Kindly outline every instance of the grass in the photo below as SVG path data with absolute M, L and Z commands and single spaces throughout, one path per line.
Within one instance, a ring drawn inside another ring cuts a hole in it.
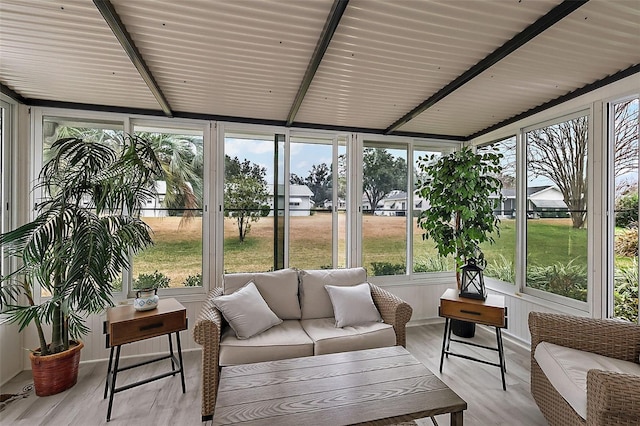
M 154 231 L 155 246 L 136 256 L 134 262 L 134 276 L 159 270 L 170 277 L 172 287 L 181 286 L 187 276 L 201 273 L 202 255 L 202 218 L 195 218 L 183 224 L 179 217 L 145 218 Z M 528 260 L 531 265 L 548 265 L 552 263 L 567 263 L 571 261 L 586 264 L 587 244 L 587 229 L 574 230 L 567 219 L 539 219 L 528 221 Z M 273 218 L 267 216 L 254 223 L 245 241 L 240 244 L 234 219 L 225 218 L 224 229 L 225 272 L 265 271 L 273 268 Z M 323 213 L 304 217 L 291 217 L 290 227 L 290 266 L 311 269 L 331 266 L 331 215 Z M 363 264 L 371 271 L 372 262 L 386 262 L 403 265 L 406 261 L 406 217 L 389 217 L 365 215 L 363 219 Z M 516 232 L 514 220 L 509 219 L 501 221 L 500 232 L 494 245 L 484 244 L 482 248 L 488 261 L 501 260 L 501 256 L 511 262 L 514 258 Z M 416 227 L 414 222 L 412 227 L 414 234 L 414 255 L 416 264 L 437 257 L 436 251 L 431 241 L 422 239 L 422 230 Z M 344 266 L 346 256 L 344 237 L 346 226 L 345 216 L 340 214 L 338 226 L 339 232 L 340 262 Z

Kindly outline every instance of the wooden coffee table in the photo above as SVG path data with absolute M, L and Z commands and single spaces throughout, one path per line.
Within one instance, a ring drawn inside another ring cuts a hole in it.
M 451 413 L 451 425 L 463 425 L 463 412 L 468 404 L 403 348 L 396 346 L 384 348 L 299 358 L 226 367 L 222 367 L 213 424 L 218 425 L 243 423 L 253 425 L 346 425 L 368 423 L 384 425 L 442 414 Z

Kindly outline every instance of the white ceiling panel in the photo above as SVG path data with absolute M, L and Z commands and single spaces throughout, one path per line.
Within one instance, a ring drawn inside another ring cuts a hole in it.
M 176 116 L 226 117 L 228 121 L 285 122 L 335 0 L 110 0 L 122 22 Z M 294 120 L 294 126 L 308 123 L 325 127 L 363 128 L 383 131 L 564 1 L 557 0 L 350 0 Z M 467 137 L 628 68 L 640 64 L 640 0 L 591 0 L 399 128 L 400 132 Z M 91 0 L 0 0 L 0 83 L 36 105 L 41 100 L 124 108 L 161 110 L 159 105 Z
M 227 1 L 177 1 L 173 0 L 150 2 L 119 0 L 112 3 L 170 103 L 172 110 L 260 119 L 285 120 L 289 111 L 332 5 L 332 0 L 293 1 L 259 0 Z
M 79 0 L 64 1 L 2 0 L 0 4 L 0 81 L 5 85 L 25 98 L 149 109 L 159 109 L 158 104 L 92 2 Z
M 295 121 L 384 129 L 521 31 L 560 2 L 556 0 L 530 2 L 506 1 L 414 1 L 393 2 L 381 0 L 351 0 Z
M 640 2 L 625 1 L 615 2 L 600 0 L 592 0 L 468 83 L 402 127 L 401 131 L 450 134 L 468 136 L 514 116 L 634 65 L 640 63 Z M 457 116 L 451 112 L 457 111 Z

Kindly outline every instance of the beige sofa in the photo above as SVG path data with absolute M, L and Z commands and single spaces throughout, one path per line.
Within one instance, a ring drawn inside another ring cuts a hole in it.
M 383 322 L 374 322 L 340 328 L 336 327 L 331 300 L 324 286 L 353 286 L 367 282 L 366 271 L 362 268 L 327 270 L 299 270 L 290 269 L 261 273 L 225 274 L 222 288 L 213 289 L 205 302 L 193 329 L 194 340 L 203 347 L 202 364 L 202 421 L 212 419 L 215 406 L 220 368 L 224 366 L 291 358 L 406 344 L 405 327 L 412 314 L 412 308 L 402 300 L 373 284 L 369 284 L 373 301 L 380 314 Z M 282 323 L 248 339 L 238 339 L 212 301 L 216 296 L 232 294 L 250 281 L 254 283 L 269 308 L 281 319 Z

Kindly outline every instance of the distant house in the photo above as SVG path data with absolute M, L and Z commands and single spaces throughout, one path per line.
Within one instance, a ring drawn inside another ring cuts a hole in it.
M 168 217 L 168 212 L 166 208 L 163 204 L 166 196 L 167 189 L 166 181 L 159 181 L 161 180 L 155 182 L 156 197 L 146 201 L 146 205 L 142 207 L 140 215 L 142 217 Z
M 532 186 L 527 188 L 527 209 L 529 218 L 544 216 L 549 217 L 566 217 L 568 208 L 564 201 L 564 198 L 561 192 L 556 186 L 550 185 Z M 493 213 L 500 217 L 509 218 L 514 218 L 516 210 L 516 192 L 515 188 L 503 188 L 502 191 L 503 200 L 501 205 L 496 205 Z M 489 197 L 497 200 L 497 195 Z
M 375 215 L 388 216 L 407 216 L 407 194 L 405 191 L 397 190 L 393 190 L 384 197 L 378 205 L 374 213 Z
M 327 210 L 332 210 L 333 205 L 333 201 L 331 200 L 325 200 L 322 204 L 323 208 Z M 338 198 L 338 209 L 341 210 L 346 209 L 346 202 L 343 198 Z
M 291 184 L 289 188 L 289 207 L 291 216 L 310 216 L 310 211 L 314 204 L 311 199 L 314 194 L 306 185 L 295 185 Z M 274 208 L 273 198 L 274 190 L 273 192 L 274 185 L 268 185 L 268 189 L 270 197 L 269 202 L 271 209 L 269 216 L 273 216 Z M 281 185 L 278 197 L 280 200 L 279 205 L 283 207 L 284 193 L 284 189 Z M 285 215 L 282 210 L 278 215 Z

